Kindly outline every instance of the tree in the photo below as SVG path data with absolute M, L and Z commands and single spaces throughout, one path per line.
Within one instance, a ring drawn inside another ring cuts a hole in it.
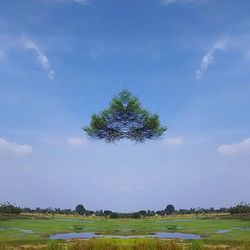
M 111 100 L 109 107 L 100 113 L 99 115 L 95 114 L 92 115 L 90 125 L 83 128 L 87 133 L 90 138 L 97 139 L 102 139 L 107 142 L 111 142 L 118 141 L 121 139 L 129 139 L 133 141 L 139 142 L 143 142 L 147 139 L 155 139 L 160 137 L 167 129 L 166 127 L 162 127 L 160 124 L 159 118 L 157 114 L 152 114 L 146 110 L 142 108 L 139 101 L 137 97 L 127 90 L 123 90 Z
M 1 203 L 0 206 L 0 213 L 5 213 L 20 214 L 21 212 L 21 208 L 16 206 L 15 204 L 11 204 L 10 202 L 4 202 L 6 203 Z
M 140 210 L 139 212 L 138 210 L 138 215 L 139 213 L 141 217 L 145 217 L 147 213 L 147 211 L 145 210 Z
M 75 209 L 77 213 L 81 215 L 85 214 L 85 209 L 83 205 L 82 204 L 78 204 Z
M 113 212 L 109 210 L 104 210 L 104 212 L 103 213 L 105 217 L 110 217 Z
M 171 204 L 167 205 L 167 206 L 165 210 L 166 214 L 169 215 L 173 214 L 175 210 L 175 207 Z
M 250 204 L 249 204 L 245 202 L 242 202 L 230 208 L 229 211 L 232 214 L 239 214 L 250 213 Z

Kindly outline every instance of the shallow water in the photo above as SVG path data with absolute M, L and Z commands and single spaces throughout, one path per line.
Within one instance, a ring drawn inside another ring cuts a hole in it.
M 194 234 L 176 233 L 157 232 L 157 233 L 145 235 L 125 235 L 127 236 L 121 235 L 99 235 L 95 233 L 73 233 L 55 234 L 50 236 L 49 239 L 82 239 L 101 238 L 118 238 L 122 239 L 137 238 L 150 238 L 169 239 L 201 239 L 201 236 L 199 235 Z
M 75 219 L 58 219 L 56 220 L 67 222 L 79 222 L 88 223 L 92 223 L 95 221 L 91 220 L 87 220 Z
M 178 233 L 171 233 L 159 232 L 152 236 L 155 237 L 162 239 L 172 238 L 179 239 L 201 239 L 201 236 L 196 234 L 192 234 Z
M 166 223 L 181 222 L 190 222 L 195 220 L 191 219 L 177 219 L 175 220 L 160 220 L 156 222 L 161 223 Z
M 29 229 L 25 229 L 16 227 L 0 227 L 1 232 L 2 231 L 9 230 L 14 230 L 22 232 L 28 234 L 32 234 L 33 232 L 33 231 Z
M 222 229 L 224 230 L 219 230 L 215 233 L 220 234 L 224 234 L 231 231 L 231 229 Z
M 95 238 L 97 235 L 94 233 L 65 233 L 63 234 L 55 234 L 50 236 L 49 239 L 54 239 L 52 240 L 61 239 L 88 239 Z
M 234 229 L 237 229 L 243 231 L 250 231 L 250 227 L 242 228 L 244 227 L 234 227 Z
M 194 219 L 178 219 L 174 221 L 178 222 L 187 222 L 194 221 Z
M 32 230 L 26 229 L 20 229 L 18 230 L 27 234 L 32 234 L 34 232 Z
M 224 234 L 229 232 L 233 230 L 248 231 L 250 231 L 250 228 L 248 227 L 245 228 L 241 227 L 234 227 L 230 229 L 225 229 L 219 230 L 215 233 L 220 234 Z

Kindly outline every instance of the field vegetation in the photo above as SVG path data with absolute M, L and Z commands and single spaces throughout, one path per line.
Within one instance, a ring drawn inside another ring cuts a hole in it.
M 212 209 L 205 210 L 201 209 L 186 210 L 176 211 L 172 205 L 168 205 L 165 209 L 160 211 L 144 210 L 133 213 L 116 213 L 108 210 L 91 213 L 81 205 L 76 206 L 76 210 L 67 210 L 67 214 L 62 212 L 66 210 L 53 209 L 23 209 L 9 203 L 4 203 L 0 209 L 0 249 L 119 249 L 209 249 L 250 249 L 250 214 L 248 210 L 249 205 L 245 203 L 238 204 L 231 208 L 218 210 Z M 106 237 L 112 236 L 113 238 L 78 240 L 74 239 L 66 240 L 50 240 L 49 236 L 61 233 L 94 233 Z M 200 240 L 168 239 L 164 239 L 148 238 L 147 236 L 165 232 L 166 233 L 178 233 L 193 234 L 201 236 Z M 129 238 L 125 236 L 144 236 L 146 238 Z M 120 235 L 126 237 L 123 239 L 119 239 Z M 116 216 L 112 215 L 113 212 Z

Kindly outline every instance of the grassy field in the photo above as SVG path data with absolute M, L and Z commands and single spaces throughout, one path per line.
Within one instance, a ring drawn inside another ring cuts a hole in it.
M 17 217 L 7 217 L 0 214 L 0 242 L 2 242 L 2 247 L 0 244 L 0 248 L 4 249 L 3 244 L 13 245 L 38 244 L 55 244 L 53 240 L 48 240 L 49 235 L 58 233 L 77 232 L 92 232 L 110 235 L 144 235 L 156 232 L 176 232 L 197 234 L 201 236 L 202 240 L 195 240 L 206 244 L 214 244 L 234 246 L 241 246 L 250 241 L 250 218 L 246 217 L 232 218 L 226 215 L 222 216 L 215 215 L 211 216 L 183 216 L 163 217 L 139 219 L 106 219 L 77 216 L 62 216 L 28 215 L 21 215 Z M 132 245 L 136 242 L 143 245 L 143 239 L 129 239 L 124 240 L 112 239 L 111 241 L 121 245 Z M 166 240 L 159 241 L 147 239 L 144 241 L 157 242 L 166 242 Z M 100 238 L 99 240 L 90 240 L 86 242 L 92 242 L 96 241 L 101 242 Z M 191 242 L 190 241 L 180 241 L 183 242 Z M 160 244 L 158 243 L 150 243 L 153 244 Z

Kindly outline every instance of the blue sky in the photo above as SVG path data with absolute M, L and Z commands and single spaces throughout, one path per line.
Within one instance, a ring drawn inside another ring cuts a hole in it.
M 250 2 L 246 0 L 235 1 L 231 0 L 119 0 L 24 0 L 3 0 L 0 5 L 0 202 L 11 201 L 21 206 L 74 208 L 76 204 L 82 203 L 89 209 L 110 209 L 120 211 L 129 211 L 141 209 L 161 209 L 172 202 L 177 208 L 230 206 L 243 200 L 249 202 L 250 174 L 250 85 Z M 159 114 L 162 123 L 170 128 L 161 140 L 139 144 L 121 142 L 114 145 L 90 141 L 80 127 L 89 124 L 91 114 L 105 108 L 114 94 L 127 87 L 139 97 L 144 107 Z

